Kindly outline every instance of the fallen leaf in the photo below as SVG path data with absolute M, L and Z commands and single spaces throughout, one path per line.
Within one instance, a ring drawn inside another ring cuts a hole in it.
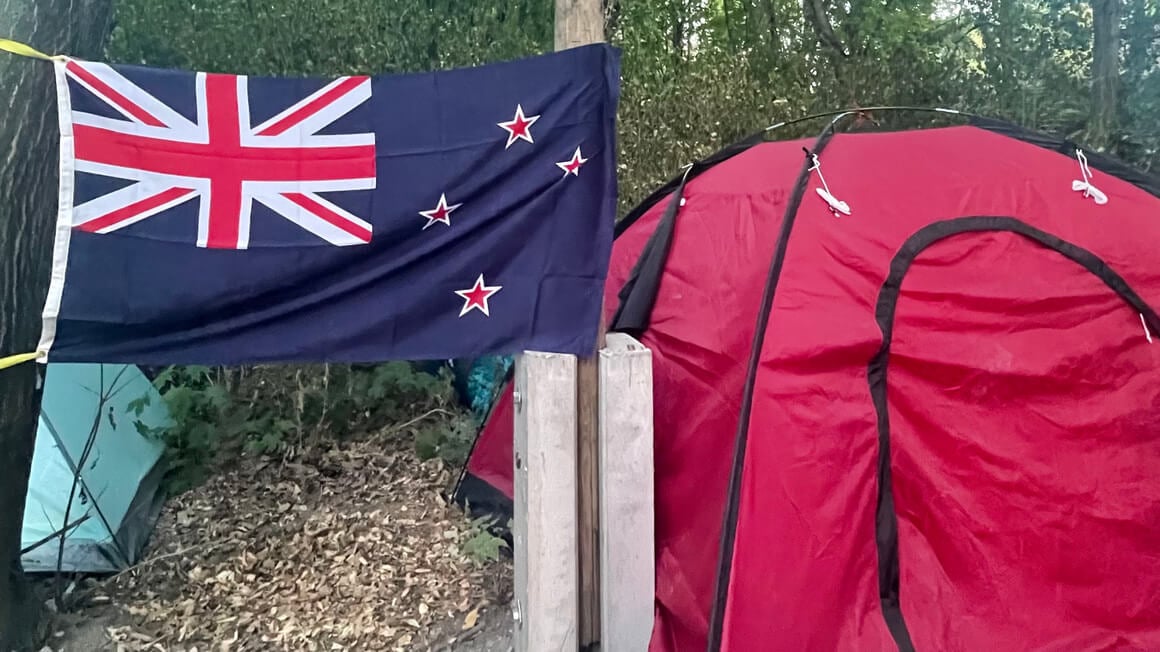
M 479 615 L 478 607 L 465 614 L 462 630 L 469 630 L 475 627 L 478 621 Z
M 87 588 L 118 610 L 108 629 L 111 649 L 158 652 L 317 652 L 347 650 L 367 651 L 437 649 L 454 631 L 479 630 L 486 604 L 504 604 L 511 599 L 511 560 L 505 559 L 482 565 L 472 564 L 460 546 L 475 534 L 459 506 L 443 504 L 441 497 L 454 478 L 443 464 L 421 464 L 414 455 L 413 440 L 403 436 L 370 442 L 324 442 L 325 452 L 302 450 L 290 464 L 270 463 L 263 458 L 245 456 L 203 484 L 168 500 L 139 567 Z

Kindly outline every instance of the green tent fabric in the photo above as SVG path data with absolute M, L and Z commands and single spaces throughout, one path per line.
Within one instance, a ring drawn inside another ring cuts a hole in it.
M 161 428 L 172 422 L 159 394 L 139 368 L 130 365 L 50 363 L 47 368 L 22 532 L 22 563 L 28 573 L 53 572 L 57 567 L 61 530 L 66 531 L 61 567 L 65 571 L 99 574 L 118 572 L 136 563 L 154 526 L 163 502 L 161 488 L 163 443 L 143 436 L 138 427 Z M 77 464 L 84 460 L 70 509 L 68 504 Z M 99 409 L 100 415 L 95 436 L 90 437 Z M 67 507 L 69 527 L 64 524 Z M 86 446 L 92 447 L 86 458 Z

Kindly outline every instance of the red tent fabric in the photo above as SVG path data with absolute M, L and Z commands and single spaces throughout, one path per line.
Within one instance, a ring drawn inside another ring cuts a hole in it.
M 654 351 L 657 586 L 652 652 L 700 650 L 1160 650 L 1160 573 L 1153 572 L 1160 530 L 1160 364 L 1160 258 L 1160 182 L 1091 153 L 1091 184 L 1108 199 L 1103 205 L 1072 185 L 1085 178 L 1074 146 L 996 123 L 976 120 L 972 125 L 912 131 L 826 135 L 816 141 L 746 142 L 695 167 L 675 204 L 677 178 L 627 218 L 615 243 L 605 303 L 614 326 L 632 332 Z M 511 500 L 510 388 L 495 410 L 468 464 L 468 476 Z M 817 190 L 827 188 L 852 214 L 835 214 Z

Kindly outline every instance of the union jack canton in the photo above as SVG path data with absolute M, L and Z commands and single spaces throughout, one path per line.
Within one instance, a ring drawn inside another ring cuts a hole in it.
M 365 244 L 371 240 L 372 224 L 319 196 L 320 192 L 371 189 L 375 187 L 375 134 L 368 131 L 322 135 L 318 133 L 371 98 L 371 80 L 366 77 L 342 77 L 299 99 L 289 94 L 277 96 L 294 103 L 255 126 L 249 104 L 249 79 L 244 76 L 198 73 L 193 78 L 197 114 L 191 120 L 107 64 L 69 61 L 63 65 L 69 81 L 84 88 L 103 103 L 98 109 L 112 110 L 121 115 L 111 117 L 77 108 L 72 113 L 75 171 L 128 180 L 133 184 L 75 206 L 72 224 L 87 232 L 108 233 L 128 226 L 186 202 L 198 200 L 197 246 L 242 249 L 249 247 L 252 204 L 256 201 L 321 239 L 336 245 Z
M 594 346 L 612 235 L 616 195 L 614 145 L 619 53 L 601 44 L 509 62 L 423 74 L 318 78 L 281 78 L 180 71 L 67 59 L 56 62 L 61 138 L 60 200 L 50 292 L 45 306 L 41 348 L 51 361 L 226 364 L 450 358 L 513 353 L 528 349 L 588 354 Z

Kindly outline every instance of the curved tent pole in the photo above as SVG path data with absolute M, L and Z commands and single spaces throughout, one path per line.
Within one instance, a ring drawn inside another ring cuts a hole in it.
M 687 174 L 690 180 L 719 163 L 747 150 L 751 147 L 766 141 L 769 134 L 797 124 L 828 117 L 841 117 L 870 112 L 909 112 L 938 114 L 967 119 L 973 125 L 1071 156 L 1080 145 L 1069 140 L 1020 126 L 1005 120 L 958 109 L 897 105 L 850 108 L 816 113 L 772 124 L 724 147 L 709 155 L 692 163 L 692 170 Z M 1085 150 L 1091 167 L 1129 182 L 1160 198 L 1160 177 L 1139 171 L 1113 157 Z M 671 193 L 685 175 L 687 165 L 629 211 L 616 225 L 616 234 L 625 230 L 656 203 Z
M 972 125 L 1068 156 L 1074 156 L 1083 151 L 1079 145 L 1067 139 L 1052 136 L 1004 121 L 957 110 L 936 108 L 883 106 L 840 110 L 822 113 L 773 124 L 761 133 L 765 133 L 817 118 L 834 116 L 819 135 L 812 150 L 806 150 L 806 159 L 786 209 L 758 314 L 744 388 L 719 545 L 718 570 L 711 608 L 707 651 L 718 652 L 722 647 L 723 621 L 728 594 L 739 506 L 741 474 L 743 469 L 756 374 L 768 321 L 790 234 L 808 182 L 813 155 L 819 155 L 833 137 L 837 124 L 848 117 L 871 111 L 912 111 L 953 115 L 970 119 Z M 1160 177 L 1141 172 L 1114 157 L 1096 153 L 1086 153 L 1090 167 L 1130 183 L 1155 196 L 1160 197 Z M 901 652 L 913 652 L 914 646 L 901 614 L 885 614 L 888 628 Z M 723 157 L 716 154 L 705 160 L 720 157 L 715 162 L 703 166 L 701 172 L 757 143 L 752 143 Z M 666 194 L 671 182 L 653 194 L 658 200 Z M 649 209 L 645 207 L 636 209 L 642 214 Z M 741 142 L 749 143 L 754 137 L 750 137 Z
M 769 315 L 785 258 L 788 242 L 813 169 L 813 157 L 821 154 L 831 140 L 838 122 L 858 111 L 844 111 L 838 113 L 824 128 L 806 154 L 783 217 L 777 243 L 770 264 L 750 350 L 732 461 L 719 547 L 717 576 L 710 616 L 707 650 L 715 652 L 721 649 L 723 632 L 723 620 L 731 575 L 731 568 L 739 507 L 740 485 L 745 456 L 754 388 Z
M 678 173 L 627 212 L 616 224 L 614 237 L 620 235 L 656 204 L 698 175 L 754 146 L 770 140 L 769 135 L 789 127 L 821 118 L 832 118 L 818 138 L 828 142 L 838 124 L 844 119 L 864 113 L 905 112 L 936 114 L 968 120 L 971 125 L 1069 156 L 1074 156 L 1082 147 L 1068 139 L 1025 128 L 1004 120 L 961 110 L 940 107 L 898 106 L 878 106 L 849 108 L 811 114 L 774 123 L 681 168 Z M 719 568 L 724 574 L 719 574 L 710 624 L 711 651 L 718 649 L 724 604 L 722 592 L 727 590 L 729 565 L 725 560 L 726 554 L 731 557 L 732 545 L 725 546 L 727 535 L 731 540 L 729 511 L 736 497 L 732 476 L 725 513 L 726 530 L 722 532 Z M 1091 168 L 1116 177 L 1134 185 L 1155 196 L 1160 197 L 1160 177 L 1140 171 L 1111 156 L 1084 150 Z M 739 481 L 739 460 L 743 458 L 743 434 L 740 429 L 734 447 L 741 447 L 741 458 L 735 448 L 734 473 Z M 452 495 L 457 496 L 467 468 L 465 463 Z M 752 388 L 747 380 L 746 393 L 743 397 L 743 406 L 750 401 Z M 808 156 L 801 173 L 803 178 L 808 180 L 810 160 Z M 759 314 L 759 326 L 765 321 L 765 310 Z M 501 386 L 511 382 L 510 371 Z M 814 153 L 820 153 L 821 147 L 815 144 Z M 489 410 L 483 421 L 491 416 Z M 742 409 L 748 414 L 748 405 Z M 760 339 L 754 343 L 759 347 Z
M 845 117 L 870 112 L 909 112 L 938 114 L 967 119 L 976 126 L 1071 156 L 1079 147 L 1070 141 L 1019 127 L 1009 122 L 962 110 L 939 107 L 901 106 L 878 106 L 849 108 L 816 113 L 774 123 L 681 168 L 679 172 L 627 212 L 616 224 L 614 237 L 619 236 L 656 204 L 671 194 L 676 188 L 718 164 L 768 140 L 769 135 L 782 129 L 810 121 L 829 117 L 833 118 L 827 130 Z M 1091 167 L 1127 181 L 1160 198 L 1160 178 L 1140 172 L 1113 158 L 1092 152 L 1086 152 Z M 452 497 L 458 497 L 466 472 L 466 462 L 451 492 Z M 509 371 L 501 385 L 507 385 L 513 377 Z M 478 440 L 478 434 L 468 455 L 469 460 Z M 483 418 L 484 424 L 490 416 L 490 408 Z

